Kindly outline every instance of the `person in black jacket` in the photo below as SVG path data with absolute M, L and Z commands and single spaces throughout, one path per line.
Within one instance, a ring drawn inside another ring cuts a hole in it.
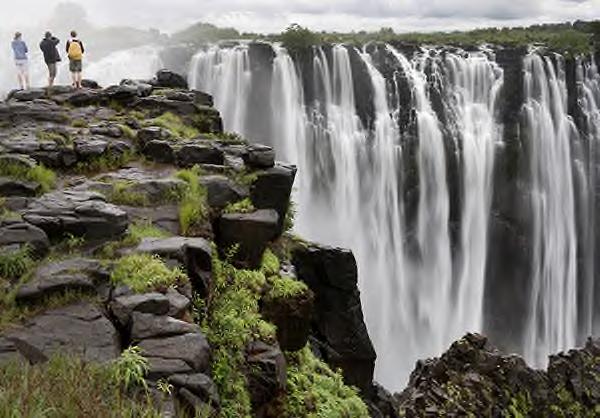
M 44 39 L 40 42 L 40 48 L 43 53 L 45 62 L 47 65 L 49 73 L 48 86 L 51 87 L 54 85 L 54 81 L 57 74 L 57 63 L 61 61 L 61 58 L 57 48 L 57 45 L 61 42 L 49 32 L 46 32 Z

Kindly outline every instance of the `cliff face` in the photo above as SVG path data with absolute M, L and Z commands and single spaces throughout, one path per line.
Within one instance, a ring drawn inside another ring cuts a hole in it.
M 49 382 L 56 382 L 65 371 L 80 367 L 83 379 L 103 379 L 96 389 L 85 386 L 50 396 L 52 385 L 42 384 L 29 403 L 21 403 L 22 383 L 0 382 L 1 393 L 10 393 L 6 405 L 17 415 L 38 407 L 99 416 L 132 413 L 135 402 L 148 414 L 222 416 L 298 417 L 330 410 L 337 416 L 367 417 L 364 400 L 378 397 L 372 388 L 375 354 L 362 316 L 355 259 L 351 251 L 305 243 L 288 234 L 294 219 L 288 205 L 297 167 L 276 162 L 274 149 L 223 132 L 222 121 L 210 95 L 188 89 L 186 79 L 169 71 L 160 71 L 152 81 L 124 80 L 120 85 L 101 88 L 89 80 L 81 91 L 66 87 L 13 92 L 0 106 L 0 369 L 0 374 L 16 379 L 15 368 L 22 368 L 20 382 L 46 375 Z M 80 401 L 73 403 L 65 394 L 77 390 Z M 100 397 L 106 404 L 88 404 L 92 396 Z M 126 373 L 118 367 L 134 367 L 139 367 Z M 92 365 L 87 370 L 77 359 Z M 377 403 L 391 406 L 387 398 Z

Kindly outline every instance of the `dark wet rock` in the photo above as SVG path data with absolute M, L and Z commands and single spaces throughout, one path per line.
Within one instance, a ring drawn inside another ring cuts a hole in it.
M 137 221 L 148 222 L 173 234 L 178 234 L 180 228 L 179 219 L 178 206 L 174 205 L 159 205 L 161 206 L 145 207 L 123 207 L 121 208 L 127 212 L 131 223 L 135 223 Z
M 33 138 L 26 138 L 22 139 L 16 138 L 17 139 L 0 140 L 0 146 L 3 146 L 8 152 L 26 155 L 30 157 L 35 161 L 39 162 L 47 166 L 57 168 L 65 168 L 72 167 L 77 161 L 77 157 L 73 149 L 64 144 L 58 144 L 53 141 L 43 141 Z
M 180 293 L 176 290 L 170 287 L 165 294 L 169 301 L 170 307 L 168 314 L 173 317 L 178 318 L 182 318 L 188 311 L 191 305 L 191 300 L 187 297 Z
M 109 102 L 113 101 L 121 104 L 128 105 L 134 102 L 139 96 L 138 88 L 136 86 L 124 85 L 113 85 L 115 86 L 110 86 L 103 90 L 103 94 Z
M 370 397 L 366 401 L 371 418 L 400 418 L 399 410 L 396 399 L 384 388 L 380 385 L 374 382 Z
M 61 238 L 68 234 L 72 234 L 76 236 L 84 236 L 88 239 L 113 239 L 124 233 L 128 225 L 127 214 L 116 206 L 106 203 L 104 198 L 101 194 L 90 192 L 82 192 L 71 190 L 64 190 L 47 194 L 33 201 L 23 213 L 23 218 L 28 222 L 42 229 L 52 238 Z
M 136 80 L 126 79 L 122 80 L 120 84 L 125 86 L 134 87 L 136 88 L 139 97 L 145 97 L 149 96 L 152 92 L 154 88 L 151 84 L 141 80 Z
M 108 141 L 94 138 L 95 139 L 89 138 L 91 139 L 79 139 L 74 141 L 74 148 L 76 153 L 80 159 L 88 159 L 102 156 L 106 151 L 108 147 Z
M 157 87 L 176 88 L 188 89 L 188 85 L 187 80 L 183 76 L 168 70 L 163 69 L 157 72 L 154 83 Z
M 65 307 L 51 310 L 37 316 L 25 323 L 22 327 L 7 332 L 4 336 L 16 346 L 21 354 L 32 363 L 38 363 L 47 361 L 55 354 L 59 353 L 73 355 L 81 358 L 86 361 L 107 362 L 119 356 L 120 352 L 120 346 L 118 333 L 112 324 L 96 306 L 88 303 L 79 303 Z
M 64 123 L 68 122 L 68 116 L 66 110 L 52 102 L 45 100 L 36 100 L 32 102 L 20 102 L 0 103 L 0 120 L 10 121 L 14 123 L 22 123 L 31 121 L 38 122 L 49 122 Z
M 156 358 L 176 360 L 184 360 L 193 370 L 203 372 L 209 369 L 210 362 L 210 348 L 206 339 L 202 333 L 189 333 L 187 334 L 165 338 L 155 339 L 145 339 L 139 343 L 143 356 L 150 358 Z
M 123 135 L 122 129 L 118 125 L 110 124 L 100 124 L 98 125 L 90 126 L 90 134 L 95 135 L 105 136 L 113 138 L 121 138 Z
M 203 401 L 200 397 L 193 393 L 187 388 L 182 388 L 178 390 L 178 397 L 183 404 L 184 410 L 187 410 L 189 414 L 193 416 L 218 417 L 218 410 L 212 406 Z
M 167 316 L 161 316 L 137 312 L 132 313 L 131 340 L 136 341 L 151 338 L 161 338 L 191 333 L 200 333 L 200 326 L 186 322 Z
M 191 116 L 197 114 L 199 111 L 198 106 L 191 102 L 185 102 L 177 100 L 171 100 L 163 96 L 152 95 L 147 97 L 143 97 L 136 100 L 134 106 L 140 109 L 145 109 L 153 113 L 151 114 L 157 116 L 166 112 L 172 112 L 179 115 L 186 116 Z
M 96 81 L 88 79 L 83 79 L 81 83 L 82 87 L 86 89 L 101 89 L 101 87 Z
M 259 409 L 274 399 L 281 393 L 285 391 L 286 385 L 286 360 L 280 348 L 276 346 L 271 346 L 262 342 L 251 342 L 247 348 L 246 359 L 249 371 L 247 376 L 248 380 L 248 388 L 253 406 L 255 410 Z
M 47 93 L 45 89 L 39 88 L 32 88 L 34 89 L 20 90 L 14 90 L 8 95 L 7 100 L 27 101 L 31 101 L 45 98 Z
M 302 349 L 307 344 L 311 328 L 311 323 L 314 305 L 314 296 L 313 291 L 309 290 L 292 296 L 276 299 L 267 296 L 262 298 L 262 307 L 261 312 L 264 318 L 275 325 L 277 329 L 277 339 L 282 350 L 287 351 L 296 351 Z
M 15 166 L 24 169 L 29 169 L 33 168 L 37 165 L 36 161 L 27 155 L 17 154 L 0 154 L 0 166 Z
M 0 177 L 0 196 L 11 197 L 19 196 L 26 197 L 31 197 L 35 196 L 39 194 L 41 190 L 41 185 L 36 182 L 22 180 L 6 177 Z
M 179 359 L 173 359 L 154 357 L 150 357 L 148 360 L 148 373 L 146 377 L 150 380 L 157 381 L 160 379 L 165 379 L 173 375 L 185 373 L 192 373 L 194 371 L 190 365 L 183 360 Z
M 202 106 L 213 107 L 214 105 L 213 97 L 210 94 L 203 92 L 195 90 L 190 91 L 194 94 L 194 101 L 197 105 Z
M 207 202 L 210 207 L 220 209 L 224 208 L 228 205 L 239 201 L 248 196 L 248 191 L 225 176 L 221 175 L 213 175 L 209 176 L 203 176 L 200 181 L 207 191 Z
M 212 142 L 208 141 L 194 141 L 196 142 L 186 143 L 179 148 L 176 154 L 177 164 L 182 167 L 191 167 L 197 164 L 206 164 L 223 165 L 224 161 L 224 154 L 222 150 Z
M 259 267 L 261 262 L 262 256 L 268 243 L 273 240 L 278 236 L 278 222 L 279 218 L 276 211 L 272 210 L 259 210 L 252 213 L 235 213 L 222 215 L 218 222 L 217 239 L 218 249 L 224 253 L 236 245 L 240 245 L 233 259 L 234 263 L 239 266 L 254 269 Z
M 214 407 L 218 408 L 220 404 L 220 400 L 217 387 L 210 377 L 204 374 L 198 373 L 188 375 L 184 374 L 169 376 L 168 382 L 177 388 L 186 389 L 193 394 L 201 399 L 201 401 Z
M 259 173 L 257 179 L 252 185 L 250 190 L 250 194 L 253 205 L 259 209 L 272 209 L 276 210 L 279 216 L 278 225 L 278 234 L 282 234 L 285 219 L 290 203 L 290 198 L 296 173 L 296 167 L 283 165 L 280 164 L 272 168 Z
M 32 225 L 18 220 L 2 220 L 0 223 L 0 248 L 2 247 L 14 245 L 23 246 L 28 246 L 32 249 L 35 256 L 42 257 L 48 253 L 50 244 L 47 235 L 43 230 Z
M 110 274 L 106 268 L 97 260 L 79 258 L 43 265 L 37 269 L 32 279 L 20 287 L 17 292 L 15 298 L 18 303 L 34 303 L 55 295 L 70 291 L 79 291 L 89 293 L 96 293 L 99 282 L 108 282 Z
M 120 296 L 114 298 L 110 305 L 111 312 L 122 326 L 126 326 L 130 322 L 131 316 L 134 312 L 145 313 L 157 315 L 167 315 L 170 308 L 170 304 L 168 298 L 164 295 L 160 293 L 147 293 L 145 294 L 136 294 Z
M 12 363 L 10 364 L 19 363 L 26 363 L 27 359 L 22 355 L 21 355 L 16 346 L 13 342 L 1 336 L 0 337 L 0 368 L 5 364 Z
M 357 387 L 366 393 L 371 389 L 376 355 L 364 321 L 359 291 L 356 261 L 351 251 L 338 248 L 324 247 L 311 244 L 299 246 L 292 251 L 293 262 L 300 280 L 304 281 L 315 294 L 315 315 L 313 325 L 323 347 L 323 357 L 334 369 L 341 368 L 346 382 Z
M 248 166 L 252 168 L 257 168 L 261 169 L 274 167 L 275 163 L 275 151 L 271 147 L 264 145 L 256 144 L 248 146 L 246 150 L 243 155 L 244 163 Z
M 163 128 L 159 127 L 146 127 L 139 130 L 137 134 L 137 138 L 142 147 L 146 146 L 149 142 L 154 141 L 164 141 L 170 139 L 171 135 L 169 131 Z
M 173 164 L 176 160 L 175 151 L 172 143 L 168 141 L 162 140 L 152 140 L 146 144 L 143 148 L 143 153 L 149 158 L 157 162 L 168 164 Z

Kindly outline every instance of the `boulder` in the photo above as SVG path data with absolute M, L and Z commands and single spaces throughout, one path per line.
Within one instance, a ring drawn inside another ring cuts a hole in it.
M 88 239 L 113 239 L 123 234 L 128 226 L 127 213 L 116 206 L 105 202 L 105 198 L 100 194 L 91 192 L 79 191 L 66 189 L 66 190 L 49 193 L 33 201 L 23 213 L 24 220 L 42 229 L 52 238 L 62 238 L 67 234 L 72 234 L 76 236 L 84 236 Z
M 110 304 L 110 309 L 112 313 L 121 325 L 122 326 L 127 326 L 130 322 L 131 317 L 134 312 L 154 314 L 155 315 L 167 315 L 170 308 L 170 304 L 168 298 L 162 294 L 158 293 L 148 293 L 144 294 L 134 294 L 115 297 Z
M 250 197 L 255 208 L 262 209 L 272 209 L 276 210 L 279 216 L 278 225 L 278 234 L 282 234 L 285 219 L 290 203 L 290 198 L 297 170 L 295 166 L 288 166 L 280 164 L 272 168 L 259 173 L 257 178 L 250 188 Z
M 90 126 L 90 134 L 95 135 L 105 136 L 113 138 L 120 138 L 123 136 L 123 132 L 121 128 L 117 125 L 113 124 L 102 124 L 98 125 Z
M 33 251 L 33 256 L 42 257 L 48 253 L 50 244 L 46 233 L 41 229 L 33 225 L 17 220 L 2 220 L 0 223 L 0 247 L 8 246 L 10 245 L 29 246 Z
M 252 213 L 235 213 L 222 215 L 218 222 L 217 235 L 217 244 L 219 249 L 223 254 L 238 244 L 238 250 L 233 258 L 233 262 L 238 266 L 253 269 L 259 268 L 261 263 L 263 253 L 268 243 L 273 240 L 278 236 L 278 224 L 279 218 L 276 211 L 272 210 L 259 210 Z
M 191 373 L 195 372 L 190 365 L 183 360 L 179 359 L 168 359 L 157 357 L 148 357 L 148 368 L 147 379 L 154 381 L 168 378 L 173 375 Z
M 177 164 L 182 167 L 191 167 L 197 164 L 204 164 L 223 165 L 224 161 L 224 154 L 222 150 L 213 143 L 208 141 L 193 141 L 185 144 L 179 148 L 176 154 Z
M 130 337 L 132 341 L 138 341 L 150 338 L 161 338 L 190 333 L 200 333 L 200 326 L 179 320 L 168 316 L 162 316 L 137 312 L 133 312 L 131 323 L 132 324 Z
M 41 186 L 39 183 L 35 182 L 17 179 L 6 177 L 0 177 L 0 196 L 9 197 L 33 197 L 37 195 L 41 192 Z
M 170 307 L 168 314 L 173 317 L 178 318 L 183 318 L 188 311 L 191 305 L 191 300 L 187 297 L 180 293 L 176 290 L 170 287 L 165 294 L 169 301 Z
M 139 129 L 137 134 L 137 138 L 139 142 L 143 147 L 147 144 L 152 141 L 162 141 L 170 139 L 171 135 L 169 131 L 165 129 L 160 127 L 151 126 Z
M 79 303 L 65 307 L 51 310 L 37 316 L 26 322 L 22 327 L 6 332 L 4 336 L 16 346 L 20 354 L 33 364 L 47 361 L 55 354 L 61 354 L 77 356 L 85 361 L 98 362 L 108 362 L 118 357 L 121 351 L 118 333 L 114 326 L 95 305 L 88 303 Z
M 186 389 L 194 395 L 200 398 L 202 402 L 218 409 L 220 404 L 220 400 L 217 387 L 210 377 L 204 374 L 198 373 L 193 374 L 180 374 L 169 377 L 168 382 L 178 389 Z
M 101 87 L 96 81 L 88 79 L 83 79 L 81 83 L 81 86 L 85 89 L 101 89 Z
M 142 150 L 145 156 L 154 161 L 161 163 L 170 164 L 174 164 L 176 160 L 176 156 L 175 151 L 174 144 L 168 141 L 162 140 L 153 140 L 144 145 L 143 150 Z
M 188 411 L 191 416 L 198 416 L 216 418 L 218 415 L 218 411 L 210 405 L 205 402 L 198 396 L 186 388 L 182 388 L 178 390 L 178 396 L 183 405 L 183 409 Z
M 27 155 L 17 154 L 0 154 L 0 167 L 9 165 L 12 166 L 16 166 L 25 169 L 29 169 L 33 168 L 37 165 L 36 161 Z
M 106 270 L 98 260 L 86 259 L 77 258 L 58 262 L 50 263 L 42 266 L 37 269 L 32 279 L 20 287 L 16 293 L 15 300 L 19 303 L 33 303 L 41 301 L 51 296 L 71 291 L 79 291 L 96 294 L 99 282 L 109 283 L 110 273 Z
M 245 164 L 249 167 L 253 168 L 264 169 L 273 167 L 275 164 L 275 151 L 271 147 L 263 145 L 257 144 L 253 144 L 248 146 L 242 156 Z
M 7 98 L 8 100 L 27 101 L 31 101 L 46 98 L 46 90 L 41 88 L 31 88 L 33 89 L 19 90 L 15 90 L 10 93 Z
M 138 89 L 136 86 L 124 85 L 114 85 L 110 86 L 103 90 L 103 94 L 109 102 L 112 101 L 126 105 L 133 103 L 135 99 L 139 97 Z
M 186 79 L 181 75 L 171 71 L 164 69 L 156 72 L 155 82 L 155 86 L 159 87 L 188 89 L 188 84 Z
M 249 344 L 247 348 L 246 359 L 248 366 L 248 388 L 254 410 L 259 410 L 285 391 L 286 387 L 286 362 L 285 357 L 279 347 L 273 346 L 257 341 Z
M 195 371 L 203 372 L 207 371 L 210 365 L 210 348 L 206 339 L 202 333 L 190 333 L 166 338 L 148 339 L 142 340 L 139 344 L 143 355 L 148 358 L 156 358 L 176 360 L 181 360 L 185 362 Z
M 150 84 L 146 82 L 141 80 L 136 80 L 126 79 L 122 80 L 120 84 L 125 86 L 136 87 L 139 97 L 145 97 L 149 96 L 152 92 L 154 87 Z
M 207 194 L 207 203 L 212 208 L 221 209 L 230 204 L 240 201 L 248 196 L 248 191 L 231 180 L 227 177 L 222 175 L 212 175 L 208 176 L 203 176 L 200 181 L 202 185 L 206 188 Z
M 26 363 L 27 359 L 21 355 L 16 346 L 13 342 L 1 336 L 0 337 L 0 368 L 6 364 L 22 363 Z
M 94 138 L 88 138 L 84 139 L 79 139 L 74 141 L 74 147 L 75 151 L 79 158 L 84 160 L 92 158 L 96 158 L 102 156 L 107 150 L 109 143 L 105 140 Z
M 338 248 L 327 247 L 311 244 L 306 246 L 300 245 L 292 251 L 292 260 L 300 280 L 304 281 L 315 294 L 314 335 L 318 335 L 324 348 L 323 357 L 334 369 L 341 368 L 346 382 L 361 389 L 364 393 L 368 393 L 372 384 L 376 355 L 365 324 L 360 299 L 356 261 L 351 251 Z

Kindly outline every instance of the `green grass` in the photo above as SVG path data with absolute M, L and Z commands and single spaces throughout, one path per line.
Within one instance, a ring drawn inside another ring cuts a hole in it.
M 80 360 L 65 356 L 56 356 L 44 365 L 35 366 L 11 363 L 0 367 L 0 416 L 10 418 L 26 417 L 61 418 L 65 417 L 126 418 L 158 418 L 162 415 L 153 406 L 148 396 L 142 395 L 135 398 L 131 397 L 122 389 L 124 385 L 123 378 L 131 373 L 123 373 L 123 370 L 132 370 L 131 353 L 126 352 L 127 360 L 119 359 L 115 364 L 101 365 L 86 363 Z
M 207 316 L 202 324 L 213 350 L 212 376 L 218 387 L 221 400 L 221 418 L 252 417 L 250 397 L 248 391 L 246 378 L 243 373 L 245 347 L 252 340 L 274 341 L 276 331 L 274 326 L 264 321 L 259 312 L 259 302 L 260 294 L 266 283 L 265 275 L 259 271 L 238 270 L 225 261 L 221 261 L 216 256 L 213 260 L 214 290 L 207 307 Z
M 137 138 L 137 132 L 133 129 L 127 125 L 123 123 L 119 124 L 118 125 L 118 126 L 125 137 L 132 140 Z
M 36 136 L 39 141 L 50 141 L 63 146 L 72 144 L 73 142 L 72 138 L 68 135 L 63 135 L 56 132 L 40 130 L 36 131 Z
M 336 417 L 359 418 L 368 418 L 369 414 L 366 406 L 359 396 L 357 390 L 344 384 L 342 374 L 333 372 L 326 364 L 315 357 L 310 348 L 306 347 L 297 353 L 287 353 L 288 366 L 287 371 L 287 393 L 283 417 L 292 418 L 329 418 Z
M 147 121 L 145 125 L 152 126 L 157 126 L 168 130 L 175 136 L 182 139 L 190 139 L 198 137 L 200 133 L 197 128 L 187 125 L 182 119 L 182 118 L 175 114 L 170 112 L 166 112 L 160 116 Z
M 114 259 L 117 255 L 117 251 L 121 249 L 135 247 L 140 244 L 144 238 L 166 238 L 172 235 L 171 234 L 147 221 L 139 221 L 129 225 L 126 235 L 122 240 L 108 243 L 99 251 L 99 256 L 109 259 Z
M 56 180 L 56 174 L 51 170 L 41 165 L 35 165 L 32 169 L 19 164 L 9 163 L 0 163 L 0 176 L 10 177 L 15 179 L 29 181 L 38 183 L 41 187 L 41 192 L 45 193 L 51 190 L 55 186 Z
M 107 198 L 112 203 L 119 205 L 123 205 L 137 207 L 143 207 L 149 205 L 148 197 L 144 194 L 139 192 L 135 192 L 130 189 L 136 184 L 128 181 L 117 181 L 112 184 L 112 190 Z
M 266 295 L 266 299 L 274 300 L 289 299 L 289 298 L 304 294 L 309 290 L 307 285 L 305 283 L 286 276 L 280 276 L 271 281 L 271 288 Z
M 193 168 L 179 171 L 175 176 L 179 179 L 185 181 L 186 186 L 182 193 L 179 209 L 179 218 L 181 233 L 184 235 L 190 235 L 194 234 L 201 229 L 203 224 L 207 221 L 208 216 L 207 195 L 205 187 L 200 184 L 200 176 L 201 172 L 198 166 L 194 166 Z
M 256 211 L 256 209 L 253 205 L 251 200 L 248 197 L 242 200 L 228 205 L 224 208 L 223 213 L 227 214 L 236 213 L 250 213 Z
M 71 125 L 72 127 L 79 128 L 86 128 L 88 127 L 88 123 L 85 119 L 79 118 L 80 119 L 76 119 L 72 120 Z
M 128 151 L 121 154 L 108 153 L 98 157 L 96 157 L 84 162 L 80 162 L 76 164 L 73 171 L 78 174 L 87 175 L 92 175 L 104 172 L 116 170 L 126 165 L 136 157 L 135 153 L 131 151 Z
M 275 255 L 271 249 L 267 248 L 263 254 L 261 266 L 261 270 L 265 275 L 266 277 L 270 277 L 279 274 L 280 270 L 280 263 L 279 258 Z
M 13 251 L 3 250 L 0 254 L 0 278 L 9 281 L 18 279 L 30 270 L 35 264 L 35 263 L 31 255 L 31 249 L 27 246 L 22 246 L 21 248 Z
M 182 283 L 188 280 L 187 276 L 178 268 L 170 269 L 158 256 L 146 254 L 135 254 L 123 257 L 117 262 L 111 276 L 111 280 L 114 285 L 126 285 L 135 292 L 142 293 L 154 290 L 162 290 Z

